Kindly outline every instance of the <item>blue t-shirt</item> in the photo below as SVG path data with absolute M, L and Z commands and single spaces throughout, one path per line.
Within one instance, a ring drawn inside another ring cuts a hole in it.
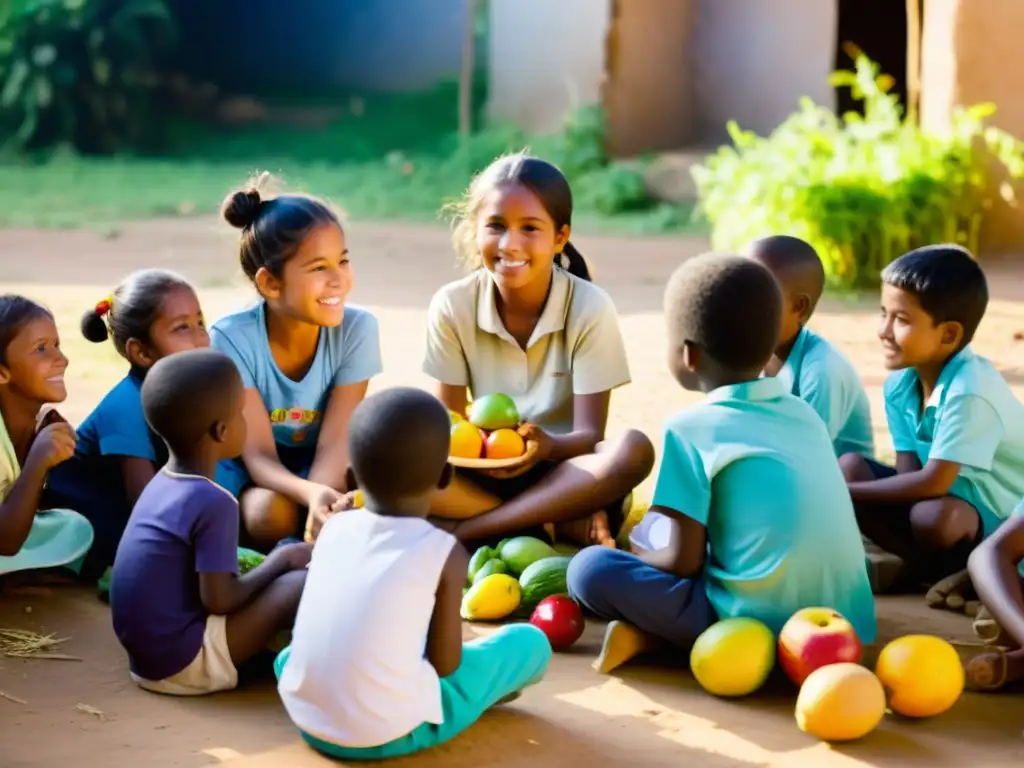
M 334 387 L 365 381 L 382 372 L 378 322 L 369 311 L 350 305 L 345 307 L 342 326 L 321 329 L 315 357 L 308 371 L 300 381 L 292 380 L 280 371 L 271 354 L 267 334 L 264 301 L 255 306 L 229 315 L 217 321 L 211 329 L 211 345 L 231 357 L 236 364 L 246 388 L 256 388 L 269 414 L 275 441 L 279 445 L 293 447 L 315 447 L 330 394 Z
M 238 573 L 239 504 L 229 493 L 205 477 L 173 474 L 164 469 L 148 484 L 138 500 L 116 554 L 111 582 L 110 601 L 114 631 L 129 657 L 131 672 L 148 681 L 159 681 L 175 675 L 192 663 L 203 645 L 207 613 L 201 601 L 198 573 Z
M 977 355 L 967 346 L 947 362 L 928 401 L 922 409 L 920 384 L 916 371 L 910 368 L 894 372 L 885 380 L 884 392 L 887 421 L 896 452 L 915 453 L 923 467 L 931 458 L 960 464 L 959 474 L 951 489 L 951 494 L 973 505 L 981 518 L 984 536 L 988 536 L 1007 518 L 1024 495 L 1024 405 L 1016 397 L 997 369 L 986 359 Z
M 707 528 L 708 552 L 703 575 L 709 600 L 720 618 L 743 616 L 758 619 L 776 633 L 798 609 L 820 606 L 831 607 L 848 619 L 864 644 L 874 641 L 877 632 L 875 606 L 865 563 L 865 552 L 847 487 L 822 420 L 807 403 L 787 392 L 784 383 L 773 377 L 717 388 L 704 401 L 668 419 L 652 504 L 691 518 Z
M 60 496 L 62 503 L 76 510 L 99 502 L 107 508 L 130 508 L 125 492 L 124 478 L 121 468 L 121 456 L 149 460 L 158 468 L 167 461 L 167 452 L 163 441 L 150 430 L 144 416 L 140 393 L 143 379 L 131 372 L 113 388 L 78 428 L 75 452 L 72 458 L 58 465 L 51 471 L 48 481 L 49 488 Z
M 824 338 L 804 327 L 800 332 L 778 376 L 786 385 L 789 391 L 812 406 L 826 424 L 837 457 L 847 453 L 855 453 L 868 457 L 874 457 L 874 443 L 869 399 L 857 370 L 845 356 Z

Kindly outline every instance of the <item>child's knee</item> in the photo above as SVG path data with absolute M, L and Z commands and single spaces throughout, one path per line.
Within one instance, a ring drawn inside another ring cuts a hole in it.
M 265 489 L 255 488 L 245 492 L 241 501 L 242 514 L 247 531 L 252 538 L 260 542 L 274 543 L 284 538 L 295 535 L 298 522 L 298 508 L 296 504 L 285 497 Z
M 915 537 L 921 543 L 933 549 L 942 550 L 949 549 L 962 542 L 976 537 L 980 522 L 976 513 L 964 501 L 950 497 L 934 499 L 919 502 L 911 508 L 910 519 Z
M 622 584 L 621 580 L 616 575 L 621 558 L 633 557 L 624 552 L 603 546 L 592 546 L 582 550 L 573 557 L 567 570 L 566 579 L 568 592 L 572 597 L 589 606 L 593 605 L 596 597 L 599 602 L 600 596 Z
M 552 657 L 552 650 L 550 642 L 542 630 L 528 623 L 506 625 L 505 631 L 507 640 L 514 645 L 523 660 L 527 660 L 541 670 L 546 669 Z
M 654 447 L 650 440 L 643 432 L 631 428 L 620 438 L 619 455 L 619 463 L 620 471 L 632 478 L 638 483 L 647 477 L 653 469 L 656 459 Z
M 863 455 L 855 453 L 848 453 L 843 455 L 839 459 L 839 464 L 846 482 L 866 482 L 875 478 L 868 463 Z

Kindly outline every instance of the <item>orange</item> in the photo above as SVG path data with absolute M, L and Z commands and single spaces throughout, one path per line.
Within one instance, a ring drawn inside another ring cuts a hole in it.
M 504 428 L 492 431 L 487 437 L 484 448 L 484 456 L 488 459 L 507 459 L 521 457 L 525 451 L 525 441 L 514 429 Z
M 450 449 L 449 455 L 458 458 L 480 458 L 483 450 L 483 438 L 478 428 L 467 421 L 459 421 L 451 426 Z
M 871 671 L 860 665 L 848 662 L 840 662 L 818 668 L 807 677 L 800 689 L 795 710 L 796 721 L 800 730 L 827 742 L 839 742 L 859 739 L 871 732 L 883 719 L 886 707 L 885 691 L 881 682 Z
M 958 700 L 964 688 L 965 674 L 958 654 L 951 644 L 938 637 L 927 635 L 908 635 L 892 641 L 883 648 L 876 662 L 876 674 L 889 692 L 889 706 L 894 712 L 907 717 L 931 717 L 945 712 Z

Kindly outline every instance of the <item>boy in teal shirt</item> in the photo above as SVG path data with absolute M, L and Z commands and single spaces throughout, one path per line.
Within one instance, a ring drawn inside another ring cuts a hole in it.
M 783 295 L 782 325 L 779 342 L 765 369 L 765 375 L 778 377 L 790 392 L 810 404 L 824 421 L 837 457 L 851 452 L 874 457 L 874 444 L 869 400 L 857 370 L 839 350 L 826 340 L 805 327 L 823 293 L 825 274 L 820 258 L 812 246 L 801 239 L 789 236 L 771 236 L 756 241 L 748 248 L 748 255 L 766 266 L 780 283 Z
M 686 647 L 717 619 L 738 616 L 756 617 L 777 633 L 794 612 L 813 605 L 834 608 L 849 620 L 865 644 L 876 636 L 875 608 L 864 564 L 865 555 L 850 501 L 824 425 L 809 405 L 787 392 L 781 380 L 760 375 L 777 344 L 782 310 L 781 291 L 770 272 L 754 260 L 731 254 L 707 254 L 687 261 L 674 273 L 666 289 L 665 304 L 671 372 L 685 389 L 707 392 L 706 401 L 668 418 L 650 514 L 666 515 L 674 527 L 669 546 L 639 556 L 606 547 L 589 547 L 574 557 L 567 574 L 569 593 L 590 611 L 611 620 L 597 669 L 606 673 L 633 656 L 663 643 Z
M 873 571 L 875 591 L 887 591 L 904 584 L 931 583 L 965 569 L 970 552 L 1000 525 L 1024 494 L 1024 409 L 993 364 L 973 352 L 969 345 L 988 305 L 986 276 L 969 251 L 957 245 L 934 245 L 913 250 L 892 262 L 882 273 L 882 316 L 879 331 L 886 368 L 892 371 L 884 385 L 886 415 L 896 454 L 896 467 L 888 467 L 852 454 L 840 458 L 862 532 L 884 550 L 898 558 L 896 568 Z

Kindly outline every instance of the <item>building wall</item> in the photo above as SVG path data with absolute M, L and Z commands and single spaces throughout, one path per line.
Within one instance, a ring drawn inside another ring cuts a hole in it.
M 490 0 L 488 116 L 492 119 L 512 121 L 532 131 L 551 132 L 560 128 L 566 116 L 576 106 L 598 102 L 605 71 L 605 40 L 610 23 L 611 0 Z
M 726 140 L 725 123 L 733 118 L 743 127 L 761 134 L 769 133 L 794 110 L 800 97 L 807 96 L 827 107 L 834 108 L 835 94 L 827 79 L 834 68 L 837 8 L 834 0 L 696 0 L 697 6 L 692 40 L 694 109 L 696 114 L 696 134 L 700 143 L 717 143 Z
M 1024 78 L 1024 60 L 1021 56 L 1020 30 L 1024 28 L 1024 3 L 1019 0 L 925 0 L 921 79 L 921 120 L 925 127 L 940 130 L 948 126 L 953 107 L 988 102 L 996 103 L 998 110 L 990 122 L 1020 138 L 1024 138 L 1024 99 L 1020 85 Z M 982 233 L 983 247 L 995 251 L 1016 250 L 1024 246 L 1024 184 L 1017 183 L 1015 191 L 1021 202 L 1013 206 L 1004 201 L 998 202 L 986 218 Z M 993 182 L 993 190 L 997 190 L 1003 178 L 997 176 Z

